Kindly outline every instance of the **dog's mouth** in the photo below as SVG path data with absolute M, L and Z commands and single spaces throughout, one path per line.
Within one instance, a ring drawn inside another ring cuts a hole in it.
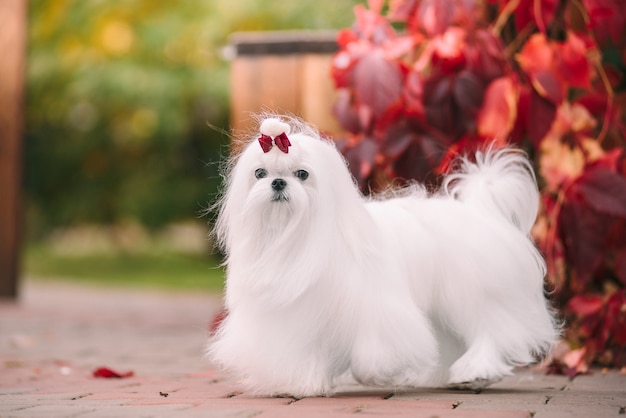
M 274 202 L 288 202 L 289 200 L 288 196 L 283 192 L 282 191 L 278 191 L 273 194 L 271 201 Z

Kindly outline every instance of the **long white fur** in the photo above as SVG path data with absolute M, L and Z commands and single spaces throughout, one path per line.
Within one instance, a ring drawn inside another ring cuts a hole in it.
M 358 192 L 344 160 L 331 141 L 322 140 L 312 128 L 289 119 L 291 146 L 287 155 L 275 147 L 265 154 L 257 142 L 253 140 L 235 161 L 228 176 L 216 226 L 216 236 L 226 254 L 227 278 L 225 299 L 228 315 L 207 348 L 210 358 L 243 381 L 247 388 L 260 395 L 331 396 L 338 378 L 347 374 L 364 384 L 398 387 L 416 387 L 466 384 L 480 386 L 512 373 L 514 366 L 529 364 L 550 349 L 559 332 L 543 290 L 545 263 L 528 236 L 538 210 L 538 191 L 530 165 L 522 151 L 488 149 L 476 156 L 476 164 L 462 158 L 455 172 L 447 177 L 441 192 L 430 196 L 420 186 L 387 199 L 366 199 Z M 288 201 L 273 202 L 271 183 L 276 177 L 286 180 Z M 310 175 L 304 182 L 295 176 L 296 170 L 307 170 Z M 268 170 L 266 178 L 255 178 L 257 168 Z

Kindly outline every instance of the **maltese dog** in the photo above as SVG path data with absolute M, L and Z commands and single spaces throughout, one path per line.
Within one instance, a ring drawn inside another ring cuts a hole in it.
M 490 148 L 470 158 L 459 158 L 454 171 L 445 177 L 440 192 L 430 193 L 417 184 L 372 199 L 361 196 L 344 160 L 332 141 L 320 138 L 320 134 L 299 120 L 269 117 L 260 124 L 260 137 L 247 145 L 231 166 L 216 223 L 216 236 L 226 255 L 227 274 L 225 300 L 227 314 L 208 345 L 208 357 L 231 373 L 258 395 L 303 397 L 332 395 L 340 377 L 351 376 L 360 384 L 400 388 L 453 386 L 479 389 L 512 373 L 513 367 L 529 364 L 548 352 L 560 331 L 544 294 L 545 262 L 529 237 L 538 209 L 538 191 L 532 167 L 520 150 Z

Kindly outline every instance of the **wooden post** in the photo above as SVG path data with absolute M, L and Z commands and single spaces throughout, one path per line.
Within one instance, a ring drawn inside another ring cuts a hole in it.
M 0 67 L 0 298 L 17 298 L 18 284 L 20 245 L 20 195 L 21 173 L 21 142 L 23 131 L 22 120 L 25 62 L 27 1 L 21 0 L 1 0 L 0 5 L 0 49 L 3 55 Z
M 330 65 L 333 53 L 337 50 L 336 32 L 318 31 L 281 31 L 277 32 L 243 32 L 233 34 L 230 39 L 230 47 L 233 57 L 231 65 L 231 127 L 236 135 L 244 134 L 255 128 L 253 114 L 263 112 L 287 113 L 297 116 L 317 127 L 323 133 L 334 135 L 341 133 L 339 125 L 332 113 L 332 107 L 335 100 L 335 91 L 330 73 Z

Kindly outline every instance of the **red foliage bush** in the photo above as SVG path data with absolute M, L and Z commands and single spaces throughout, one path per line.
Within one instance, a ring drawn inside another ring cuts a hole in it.
M 354 26 L 338 35 L 339 50 L 333 58 L 332 75 L 339 93 L 334 112 L 348 134 L 339 143 L 363 191 L 376 190 L 399 178 L 435 182 L 457 153 L 466 153 L 488 142 L 519 144 L 535 160 L 542 194 L 542 211 L 533 233 L 547 259 L 555 301 L 565 320 L 569 354 L 555 360 L 563 372 L 577 374 L 593 362 L 616 366 L 626 366 L 626 165 L 624 151 L 626 132 L 624 105 L 626 101 L 626 20 L 620 0 L 369 0 L 369 8 L 356 5 Z

